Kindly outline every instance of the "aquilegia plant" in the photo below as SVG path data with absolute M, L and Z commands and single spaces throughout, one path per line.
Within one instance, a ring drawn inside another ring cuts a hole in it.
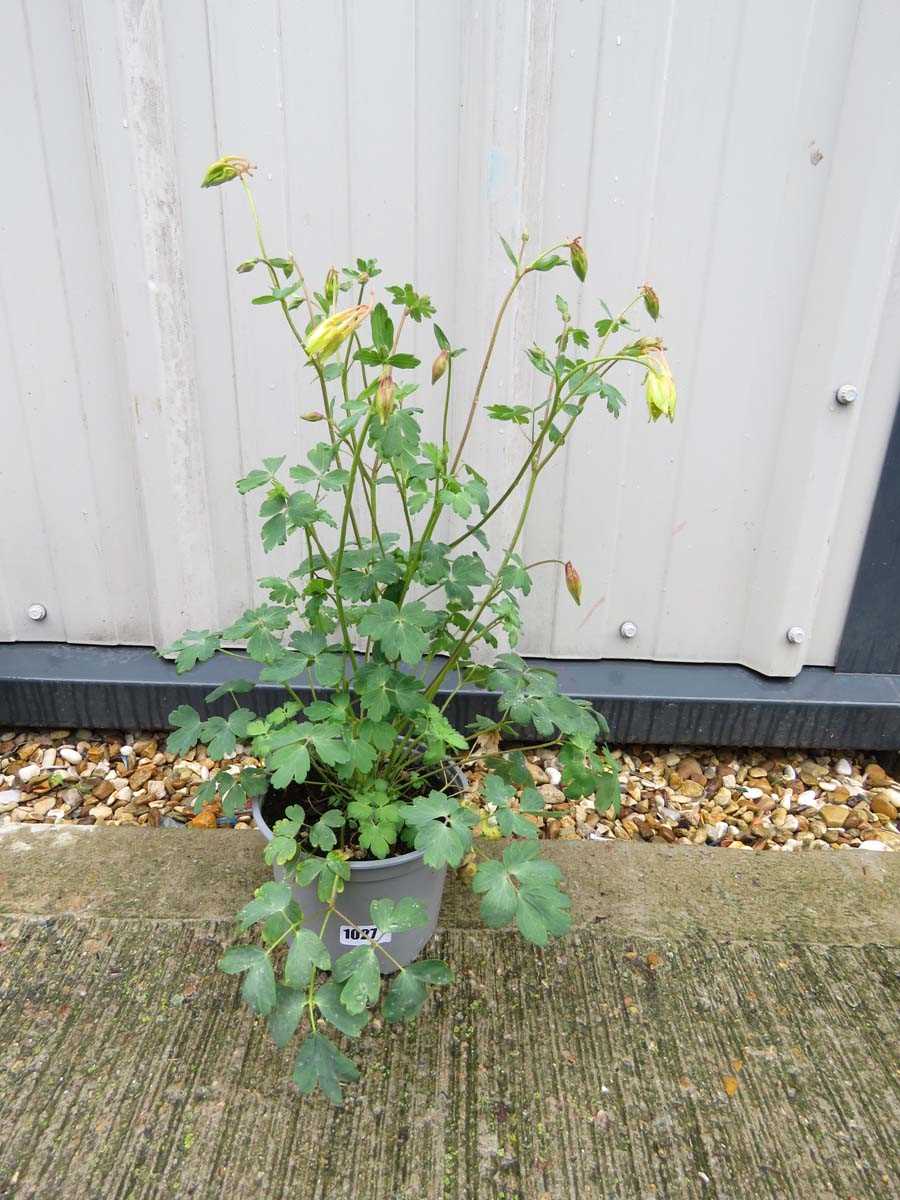
M 470 740 L 537 738 L 559 747 L 563 791 L 571 798 L 593 796 L 599 810 L 618 804 L 617 763 L 601 742 L 607 726 L 586 702 L 560 695 L 555 676 L 506 651 L 490 667 L 475 659 L 476 646 L 516 645 L 521 625 L 520 601 L 532 588 L 532 564 L 524 563 L 518 548 L 539 481 L 585 411 L 601 404 L 616 418 L 625 400 L 608 378 L 614 367 L 641 369 L 651 420 L 675 415 L 675 387 L 658 337 L 638 337 L 629 317 L 639 304 L 656 320 L 659 300 L 646 284 L 616 316 L 605 305 L 591 332 L 572 323 L 568 303 L 557 295 L 560 329 L 552 348 L 531 347 L 526 354 L 547 385 L 541 403 L 487 404 L 486 415 L 522 440 L 522 463 L 494 497 L 487 481 L 466 460 L 466 448 L 485 389 L 498 332 L 513 295 L 530 278 L 569 264 L 580 282 L 587 276 L 587 254 L 577 237 L 529 258 L 524 234 L 515 249 L 501 238 L 511 272 L 455 445 L 448 432 L 458 348 L 435 321 L 432 301 L 408 283 L 379 288 L 374 258 L 326 275 L 321 292 L 311 291 L 295 259 L 267 253 L 244 159 L 227 156 L 209 167 L 203 187 L 241 181 L 256 229 L 256 253 L 236 270 L 263 275 L 265 286 L 251 303 L 278 309 L 309 371 L 317 406 L 300 419 L 320 423 L 324 435 L 300 465 L 272 456 L 236 483 L 240 493 L 261 492 L 262 541 L 266 552 L 290 542 L 297 552 L 291 573 L 258 581 L 269 598 L 220 631 L 189 631 L 170 648 L 180 673 L 241 642 L 263 681 L 284 686 L 284 703 L 264 716 L 250 711 L 236 699 L 254 684 L 238 677 L 209 693 L 209 703 L 230 694 L 236 707 L 229 717 L 203 717 L 186 704 L 173 711 L 169 750 L 182 754 L 202 740 L 217 759 L 247 740 L 262 766 L 222 769 L 199 788 L 197 806 L 218 800 L 227 816 L 261 795 L 276 818 L 265 855 L 277 878 L 262 885 L 237 919 L 242 930 L 258 931 L 258 943 L 228 949 L 221 969 L 243 975 L 242 998 L 267 1021 L 278 1047 L 302 1033 L 293 1079 L 304 1094 L 319 1086 L 336 1103 L 358 1072 L 332 1038 L 359 1035 L 382 994 L 381 966 L 396 971 L 380 1003 L 387 1022 L 407 1021 L 419 1014 L 430 986 L 450 983 L 451 970 L 436 958 L 400 965 L 383 935 L 421 928 L 429 919 L 418 896 L 372 901 L 369 926 L 350 921 L 359 944 L 333 959 L 324 939 L 329 921 L 348 921 L 341 904 L 354 862 L 383 860 L 418 850 L 429 868 L 458 867 L 474 853 L 473 830 L 481 818 L 447 763 L 471 755 Z M 569 928 L 569 903 L 556 866 L 540 859 L 535 816 L 545 807 L 519 750 L 506 756 L 481 752 L 486 799 L 502 835 L 513 839 L 499 858 L 485 857 L 467 872 L 488 927 L 512 924 L 538 947 Z M 409 323 L 430 323 L 437 343 L 429 385 L 441 418 L 439 441 L 422 441 L 415 375 L 421 361 L 400 347 Z M 463 733 L 446 716 L 456 692 L 473 684 L 497 693 L 497 720 L 481 716 Z M 507 503 L 518 512 L 506 544 L 491 556 L 487 539 L 493 516 Z M 311 928 L 296 898 L 297 888 L 314 888 L 320 914 Z M 562 568 L 568 592 L 580 604 L 582 583 L 572 563 L 552 561 Z M 385 492 L 393 492 L 400 532 L 382 528 Z M 305 701 L 292 685 L 303 676 Z

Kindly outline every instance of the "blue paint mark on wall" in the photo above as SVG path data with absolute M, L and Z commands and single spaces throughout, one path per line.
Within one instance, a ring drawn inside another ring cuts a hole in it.
M 497 148 L 492 148 L 488 151 L 487 172 L 487 190 L 489 199 L 495 199 L 500 189 L 505 169 L 504 156 L 503 151 Z

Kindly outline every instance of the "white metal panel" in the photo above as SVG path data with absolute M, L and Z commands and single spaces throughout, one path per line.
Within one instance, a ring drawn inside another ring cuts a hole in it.
M 331 264 L 376 254 L 386 271 L 376 284 L 413 281 L 438 303 L 441 325 L 469 352 L 455 364 L 457 437 L 494 313 L 510 274 L 495 234 L 530 230 L 532 247 L 583 232 L 592 265 L 584 290 L 567 270 L 527 281 L 510 308 L 483 403 L 541 394 L 521 349 L 535 338 L 548 346 L 554 333 L 553 293 L 563 291 L 585 323 L 650 279 L 663 297 L 663 331 L 681 390 L 676 426 L 648 426 L 636 378 L 625 387 L 632 404 L 620 422 L 592 413 L 554 463 L 527 530 L 525 559 L 573 558 L 586 582 L 584 608 L 574 611 L 555 568 L 539 568 L 523 649 L 558 656 L 742 662 L 774 675 L 833 661 L 900 382 L 900 145 L 894 135 L 900 9 L 890 0 L 712 0 L 582 3 L 576 0 L 278 2 L 141 0 L 24 0 L 0 8 L 4 161 L 16 165 L 2 195 L 0 383 L 3 409 L 0 637 L 141 644 L 228 620 L 253 598 L 254 578 L 290 564 L 289 553 L 262 554 L 254 509 L 231 484 L 265 454 L 301 455 L 318 433 L 296 419 L 320 400 L 276 313 L 249 306 L 260 279 L 232 272 L 256 247 L 239 189 L 199 190 L 203 167 L 220 152 L 245 153 L 260 164 L 255 186 L 271 253 L 294 251 L 315 287 Z M 469 459 L 501 486 L 521 459 L 518 438 L 480 416 Z M 437 433 L 439 403 L 424 373 L 419 397 L 430 437 Z M 864 393 L 855 410 L 836 410 L 831 393 L 847 379 Z M 436 349 L 429 329 L 414 328 L 414 347 L 427 364 Z M 811 632 L 802 648 L 788 645 L 783 632 L 795 623 Z M 24 612 L 38 600 L 50 615 L 38 626 Z M 617 635 L 624 619 L 639 625 L 633 642 Z M 495 540 L 512 526 L 510 514 L 494 521 Z

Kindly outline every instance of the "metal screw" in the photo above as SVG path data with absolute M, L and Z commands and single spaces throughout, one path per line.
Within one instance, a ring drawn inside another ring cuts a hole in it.
M 29 606 L 27 610 L 27 616 L 34 621 L 43 621 L 47 616 L 47 609 L 42 603 L 36 603 Z
M 838 404 L 842 406 L 847 406 L 852 404 L 858 400 L 859 396 L 859 392 L 856 386 L 851 384 L 843 384 L 835 391 L 835 399 Z
M 786 637 L 788 642 L 792 644 L 799 645 L 805 641 L 806 637 L 806 633 L 804 629 L 798 626 L 792 626 L 787 630 Z
M 622 638 L 629 639 L 634 638 L 638 632 L 638 628 L 636 624 L 630 620 L 626 620 L 620 625 L 619 630 L 620 635 Z

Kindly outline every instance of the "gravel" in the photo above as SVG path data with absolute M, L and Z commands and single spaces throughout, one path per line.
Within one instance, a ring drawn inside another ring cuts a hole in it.
M 900 850 L 900 785 L 873 759 L 852 753 L 629 747 L 613 750 L 621 768 L 622 812 L 597 812 L 592 798 L 568 800 L 560 789 L 560 765 L 551 750 L 528 754 L 529 770 L 547 805 L 544 815 L 527 815 L 543 838 L 639 840 L 757 850 L 862 849 L 868 852 Z M 194 797 L 202 782 L 218 768 L 235 772 L 259 762 L 242 747 L 223 761 L 212 760 L 202 745 L 179 757 L 165 751 L 165 733 L 112 733 L 62 729 L 0 732 L 0 823 L 165 826 L 189 824 L 202 828 L 252 828 L 249 811 L 228 823 L 214 805 L 194 814 Z M 470 764 L 467 802 L 482 814 L 478 832 L 490 838 L 501 836 L 493 813 L 482 797 L 483 766 Z

